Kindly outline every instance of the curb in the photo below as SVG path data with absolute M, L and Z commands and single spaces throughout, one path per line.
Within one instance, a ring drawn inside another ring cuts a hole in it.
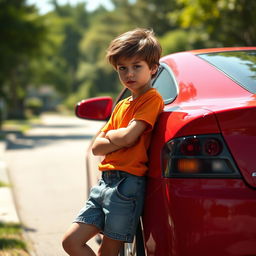
M 20 221 L 17 213 L 10 183 L 7 171 L 7 167 L 5 159 L 5 153 L 6 145 L 5 141 L 1 140 L 0 141 L 0 181 L 8 185 L 6 186 L 0 187 L 0 222 L 9 223 L 20 223 Z
M 8 166 L 7 166 L 5 157 L 6 143 L 4 140 L 0 140 L 0 181 L 7 185 L 6 186 L 0 187 L 0 223 L 6 223 L 21 224 L 21 223 L 17 210 L 13 194 L 12 187 L 9 177 L 8 172 Z M 24 238 L 27 243 L 28 248 L 27 249 L 30 256 L 37 256 L 31 243 L 29 238 L 24 230 L 23 231 Z

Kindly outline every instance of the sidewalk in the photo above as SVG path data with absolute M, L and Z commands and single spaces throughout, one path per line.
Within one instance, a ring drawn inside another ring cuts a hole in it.
M 17 214 L 10 183 L 7 171 L 7 166 L 5 160 L 5 151 L 6 145 L 4 141 L 0 139 L 0 181 L 8 185 L 6 186 L 0 187 L 0 222 L 19 223 L 20 223 L 19 218 Z

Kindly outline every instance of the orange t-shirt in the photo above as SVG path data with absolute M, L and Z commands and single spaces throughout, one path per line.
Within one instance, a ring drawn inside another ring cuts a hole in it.
M 147 163 L 148 161 L 147 150 L 149 146 L 151 137 L 151 132 L 157 119 L 158 115 L 162 112 L 164 105 L 163 100 L 160 94 L 153 88 L 152 88 L 134 100 L 129 97 L 119 102 L 114 109 L 109 121 L 108 120 L 107 124 L 103 127 L 102 132 L 106 132 L 110 130 L 127 127 L 130 121 L 134 119 L 143 121 L 147 123 L 147 127 L 138 140 L 133 146 L 129 147 L 122 148 L 116 151 L 110 153 L 106 155 L 104 159 L 99 165 L 99 170 L 103 171 L 110 170 L 119 170 L 123 171 L 139 176 L 144 176 L 147 170 Z

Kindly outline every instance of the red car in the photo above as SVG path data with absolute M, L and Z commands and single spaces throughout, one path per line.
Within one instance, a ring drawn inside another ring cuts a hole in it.
M 157 77 L 153 80 L 153 86 L 160 92 L 164 99 L 165 107 L 155 127 L 149 152 L 149 166 L 147 188 L 144 210 L 135 245 L 129 245 L 123 255 L 175 256 L 256 256 L 256 47 L 224 48 L 199 50 L 176 53 L 161 58 L 161 63 Z M 107 120 L 111 114 L 112 106 L 112 99 L 108 97 L 102 97 L 82 101 L 77 106 L 76 113 L 78 117 L 100 120 Z M 97 172 L 96 165 L 98 161 L 89 152 L 87 160 L 87 169 L 90 183 L 95 183 L 97 178 L 91 175 Z M 127 97 L 127 90 L 123 90 L 117 101 Z

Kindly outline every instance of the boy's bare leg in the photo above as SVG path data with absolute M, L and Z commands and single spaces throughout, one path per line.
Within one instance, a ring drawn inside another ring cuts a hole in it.
M 118 240 L 114 240 L 105 236 L 104 235 L 102 243 L 99 249 L 98 256 L 117 256 L 121 247 L 123 243 L 123 242 Z
M 64 236 L 62 244 L 65 251 L 71 256 L 96 256 L 96 255 L 93 251 L 86 243 L 89 240 L 98 233 L 99 233 L 99 230 L 96 226 L 82 223 L 73 223 L 67 231 Z

